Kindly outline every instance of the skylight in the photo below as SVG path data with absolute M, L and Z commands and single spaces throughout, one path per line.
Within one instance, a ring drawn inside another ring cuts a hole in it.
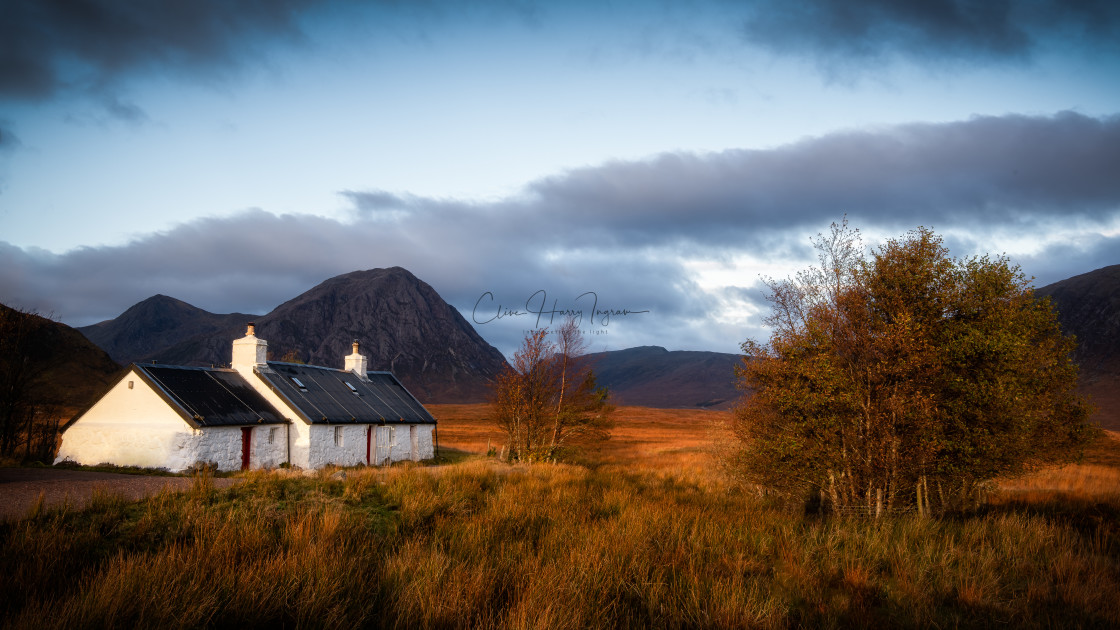
M 355 386 L 349 382 L 345 382 L 346 386 L 356 395 L 360 395 L 360 394 Z
M 306 387 L 296 376 L 291 376 L 290 378 L 293 382 L 299 389 L 303 391 L 307 391 Z

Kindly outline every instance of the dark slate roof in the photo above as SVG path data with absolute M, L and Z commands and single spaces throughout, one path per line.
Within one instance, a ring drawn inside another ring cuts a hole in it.
M 213 426 L 236 426 L 283 423 L 288 422 L 238 373 L 233 369 L 188 367 L 151 364 L 133 364 L 138 375 L 154 389 L 195 428 Z
M 288 401 L 311 423 L 411 423 L 434 424 L 437 422 L 416 398 L 412 396 L 391 372 L 367 372 L 368 381 L 360 379 L 353 372 L 316 366 L 279 362 L 269 362 L 267 371 L 258 369 L 257 373 L 283 398 Z

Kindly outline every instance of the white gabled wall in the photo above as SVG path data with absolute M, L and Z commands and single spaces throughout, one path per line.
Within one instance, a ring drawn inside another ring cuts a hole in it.
M 65 431 L 56 462 L 68 460 L 87 465 L 110 463 L 115 465 L 163 468 L 182 470 L 192 463 L 194 430 L 154 391 L 133 371 L 129 371 L 112 389 Z
M 242 461 L 242 427 L 206 427 L 195 430 L 154 390 L 135 371 L 131 371 L 104 396 L 64 432 L 56 463 L 67 460 L 86 465 L 108 464 L 167 469 L 178 473 L 197 463 L 213 463 L 221 470 L 240 470 Z M 275 467 L 286 461 L 287 445 L 287 428 L 283 425 L 261 425 L 252 427 L 250 453 L 250 468 Z M 271 429 L 275 431 L 273 443 L 268 443 Z

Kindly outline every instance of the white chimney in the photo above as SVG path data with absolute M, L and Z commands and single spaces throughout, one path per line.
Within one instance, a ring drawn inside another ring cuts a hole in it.
M 352 345 L 352 354 L 344 357 L 344 369 L 354 373 L 363 380 L 367 380 L 368 362 L 367 358 L 359 353 L 359 343 L 356 339 Z
M 252 374 L 254 366 L 265 366 L 267 359 L 267 341 L 255 337 L 255 323 L 249 323 L 246 336 L 233 341 L 232 356 L 232 367 L 247 377 Z

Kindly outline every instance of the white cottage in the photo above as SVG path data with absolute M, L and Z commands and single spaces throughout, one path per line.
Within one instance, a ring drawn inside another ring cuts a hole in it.
M 390 372 L 367 372 L 367 362 L 355 341 L 352 354 L 343 358 L 345 370 L 267 360 L 267 342 L 256 337 L 251 323 L 246 336 L 234 341 L 231 368 L 203 368 L 135 363 L 105 395 L 65 427 L 56 463 L 67 460 L 90 465 L 105 463 L 182 471 L 197 463 L 213 463 L 221 470 L 276 467 L 285 464 L 312 470 L 327 465 L 377 465 L 395 461 L 433 458 L 436 421 Z

